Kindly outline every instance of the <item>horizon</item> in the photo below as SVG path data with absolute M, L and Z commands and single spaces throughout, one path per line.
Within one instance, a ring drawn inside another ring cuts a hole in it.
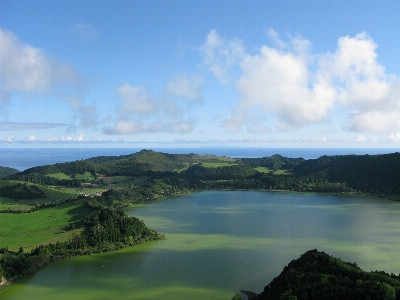
M 66 1 L 61 4 L 50 1 L 5 0 L 0 3 L 0 148 L 89 148 L 93 147 L 118 148 L 202 148 L 222 147 L 275 148 L 398 149 L 400 145 L 400 35 L 399 2 L 394 0 L 382 1 L 233 1 L 177 1 Z

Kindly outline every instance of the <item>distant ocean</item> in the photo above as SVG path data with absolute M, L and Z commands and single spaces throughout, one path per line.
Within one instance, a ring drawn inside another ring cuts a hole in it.
M 20 171 L 36 166 L 46 165 L 83 159 L 99 156 L 115 156 L 132 154 L 143 149 L 141 148 L 0 148 L 0 166 L 14 168 Z M 351 154 L 362 155 L 367 154 L 371 155 L 392 153 L 400 151 L 396 148 L 256 148 L 222 147 L 209 147 L 207 148 L 152 148 L 152 150 L 157 151 L 174 154 L 190 154 L 188 153 L 222 155 L 235 158 L 252 158 L 269 156 L 277 154 L 287 157 L 295 158 L 302 157 L 306 159 L 312 159 L 317 158 L 323 155 L 346 155 Z

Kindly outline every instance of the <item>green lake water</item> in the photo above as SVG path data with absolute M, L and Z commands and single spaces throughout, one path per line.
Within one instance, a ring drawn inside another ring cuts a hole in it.
M 42 269 L 34 275 L 16 283 L 0 292 L 0 300 L 21 299 L 162 299 L 230 299 L 240 289 L 262 291 L 263 287 L 282 271 L 283 267 L 309 249 L 318 249 L 346 261 L 355 262 L 366 271 L 381 270 L 398 274 L 400 270 L 400 204 L 382 199 L 359 197 L 343 197 L 328 195 L 250 191 L 207 191 L 158 201 L 131 209 L 127 212 L 142 219 L 148 226 L 166 235 L 166 240 L 152 242 L 116 252 L 79 257 L 57 262 Z

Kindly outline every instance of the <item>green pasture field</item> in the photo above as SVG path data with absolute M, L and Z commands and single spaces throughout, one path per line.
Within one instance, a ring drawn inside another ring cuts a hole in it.
M 76 174 L 75 177 L 77 179 L 83 179 L 92 180 L 96 178 L 89 172 L 86 172 L 83 174 Z
M 286 175 L 290 175 L 292 173 L 290 171 L 286 170 L 279 170 L 273 173 L 277 175 L 282 175 L 282 174 Z
M 10 180 L 0 180 L 0 188 L 6 186 L 16 185 L 14 184 L 18 183 Z
M 186 171 L 190 166 L 187 166 L 176 170 L 175 171 L 179 173 Z
M 291 172 L 287 170 L 281 170 L 273 171 L 273 170 L 266 167 L 258 167 L 256 168 L 255 169 L 255 170 L 261 173 L 268 173 L 272 171 L 274 175 L 278 175 L 287 174 L 287 175 L 291 174 Z
M 62 180 L 71 180 L 72 178 L 68 175 L 64 173 L 55 173 L 53 174 L 47 174 L 46 176 L 57 179 Z
M 81 221 L 90 211 L 83 205 L 84 200 L 77 201 L 29 213 L 15 214 L 7 214 L 9 213 L 0 214 L 0 248 L 7 247 L 11 250 L 16 250 L 20 247 L 31 248 L 43 243 L 60 241 L 69 239 L 72 235 L 71 224 L 74 223 L 76 228 L 81 228 Z M 74 229 L 75 232 L 79 232 L 79 229 Z
M 237 164 L 229 163 L 224 163 L 226 162 L 220 163 L 208 162 L 207 164 L 206 162 L 201 164 L 203 167 L 210 168 L 214 168 L 230 166 L 236 165 Z
M 94 178 L 90 172 L 86 172 L 83 174 L 76 174 L 74 179 L 70 176 L 64 173 L 57 173 L 45 175 L 47 176 L 61 180 L 65 180 L 80 179 L 84 179 L 93 180 Z
M 108 185 L 109 186 L 115 188 L 127 188 L 131 187 L 134 182 L 135 182 L 135 178 L 134 178 L 127 176 L 114 176 Z
M 8 209 L 15 210 L 27 210 L 33 206 L 33 205 L 38 204 L 46 203 L 51 201 L 68 199 L 77 194 L 79 194 L 79 190 L 74 188 L 56 187 L 45 186 L 39 185 L 35 185 L 41 189 L 48 198 L 26 199 L 20 199 L 16 200 L 5 197 L 0 197 L 0 210 L 4 210 Z M 9 182 L 4 181 L 0 181 L 0 186 L 11 185 L 18 183 L 19 182 L 7 181 Z
M 274 170 L 269 169 L 266 167 L 258 167 L 253 169 L 255 169 L 255 170 L 261 173 L 268 173 Z
M 200 161 L 205 161 L 209 160 L 216 161 L 216 160 L 224 162 L 235 162 L 236 160 L 236 159 L 224 156 L 217 156 L 209 154 L 210 155 L 205 154 L 207 155 L 199 155 L 194 158 Z

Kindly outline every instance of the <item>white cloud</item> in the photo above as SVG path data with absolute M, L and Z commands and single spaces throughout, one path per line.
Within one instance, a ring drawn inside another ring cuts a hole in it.
M 366 137 L 362 135 L 358 135 L 358 136 L 355 141 L 358 143 L 362 143 L 367 141 L 367 138 Z
M 308 68 L 307 62 L 303 57 L 290 52 L 279 51 L 275 49 L 263 46 L 260 51 L 259 55 L 249 55 L 240 63 L 243 73 L 237 84 L 241 97 L 239 101 L 238 111 L 247 110 L 257 107 L 267 113 L 274 113 L 278 118 L 279 123 L 281 127 L 288 128 L 297 127 L 320 122 L 328 118 L 328 112 L 333 106 L 335 98 L 335 91 L 327 82 L 320 78 L 313 78 Z
M 117 94 L 123 101 L 121 105 L 117 108 L 117 119 L 114 125 L 103 128 L 104 134 L 129 134 L 152 133 L 186 133 L 191 132 L 194 128 L 194 120 L 187 116 L 187 111 L 183 112 L 181 107 L 176 101 L 169 99 L 155 99 L 139 86 L 132 86 L 126 83 L 117 88 Z
M 135 87 L 125 83 L 125 84 L 117 88 L 117 93 L 119 97 L 123 100 L 123 104 L 119 108 L 120 113 L 126 113 L 130 114 L 131 113 L 142 114 L 146 115 L 147 114 L 151 114 L 157 111 L 158 104 L 157 100 L 152 97 L 145 91 L 140 87 Z
M 338 90 L 338 101 L 348 107 L 357 109 L 357 113 L 349 115 L 351 124 L 350 129 L 357 131 L 381 133 L 391 131 L 393 128 L 400 129 L 400 85 L 399 80 L 396 76 L 386 74 L 383 66 L 378 63 L 376 50 L 378 46 L 365 32 L 352 37 L 347 36 L 339 38 L 337 51 L 332 54 L 327 54 L 321 57 L 320 64 L 320 73 L 332 82 L 338 82 L 338 86 L 334 87 Z
M 209 67 L 216 77 L 219 80 L 225 84 L 229 83 L 231 79 L 230 71 L 231 67 L 238 63 L 242 58 L 245 53 L 245 48 L 242 42 L 237 39 L 227 40 L 221 37 L 220 36 L 217 31 L 213 29 L 208 34 L 205 42 L 200 48 L 200 50 L 203 55 L 205 64 Z
M 50 94 L 56 98 L 65 100 L 70 104 L 72 109 L 77 112 L 82 126 L 94 126 L 97 122 L 97 117 L 94 106 L 87 106 L 83 105 L 84 101 L 73 95 L 81 92 L 82 88 L 81 78 L 72 67 L 57 61 L 40 49 L 24 43 L 17 38 L 12 32 L 0 29 L 0 106 L 3 116 L 11 103 L 10 99 L 13 92 L 34 93 L 39 95 L 44 94 Z
M 354 37 L 346 36 L 338 39 L 338 49 L 334 52 L 315 55 L 311 53 L 311 42 L 299 36 L 289 38 L 288 42 L 284 42 L 276 31 L 269 29 L 267 33 L 277 48 L 262 46 L 258 54 L 245 53 L 243 43 L 234 38 L 230 41 L 223 38 L 213 29 L 207 36 L 206 42 L 201 49 L 204 55 L 204 62 L 219 79 L 230 78 L 230 72 L 235 64 L 241 68 L 241 75 L 237 81 L 237 86 L 240 96 L 236 107 L 223 124 L 227 131 L 238 132 L 252 120 L 254 111 L 263 112 L 270 125 L 274 125 L 277 130 L 288 130 L 328 121 L 334 108 L 340 110 L 357 112 L 348 114 L 349 125 L 347 129 L 362 132 L 383 133 L 392 131 L 393 129 L 400 130 L 400 81 L 397 76 L 386 74 L 385 68 L 377 62 L 377 44 L 365 33 L 360 33 Z
M 84 101 L 81 99 L 76 97 L 66 96 L 63 98 L 68 102 L 70 103 L 71 107 L 73 110 L 77 115 L 80 121 L 80 125 L 83 127 L 91 127 L 96 125 L 98 120 L 98 117 L 96 107 L 93 105 L 84 105 Z
M 203 101 L 202 93 L 201 93 L 204 86 L 202 78 L 198 76 L 191 76 L 185 73 L 182 73 L 177 75 L 175 79 L 167 84 L 166 92 L 169 97 L 173 97 L 176 96 L 184 98 L 190 101 L 201 102 Z
M 23 43 L 11 32 L 0 29 L 0 70 L 0 79 L 3 84 L 3 88 L 8 91 L 23 91 L 30 92 L 35 91 L 37 92 L 46 91 L 58 84 L 69 84 L 74 81 L 78 80 L 78 76 L 71 67 L 57 62 L 49 58 L 42 50 Z
M 396 143 L 400 142 L 400 133 L 396 133 L 398 134 L 390 134 L 387 139 L 389 142 L 393 142 Z
M 34 135 L 32 135 L 28 137 L 27 140 L 30 141 L 34 141 L 38 138 Z
M 61 136 L 59 139 L 58 137 L 52 138 L 48 138 L 44 141 L 49 142 L 81 142 L 85 141 L 83 132 L 77 136 Z
M 12 135 L 7 136 L 7 137 L 2 139 L 1 141 L 4 142 L 8 143 L 8 142 L 12 143 L 10 142 L 14 142 L 16 141 L 16 137 L 15 136 L 11 134 Z
M 275 44 L 280 48 L 282 49 L 286 47 L 286 43 L 285 42 L 281 40 L 280 36 L 274 29 L 270 28 L 266 31 L 267 34 L 274 44 Z

